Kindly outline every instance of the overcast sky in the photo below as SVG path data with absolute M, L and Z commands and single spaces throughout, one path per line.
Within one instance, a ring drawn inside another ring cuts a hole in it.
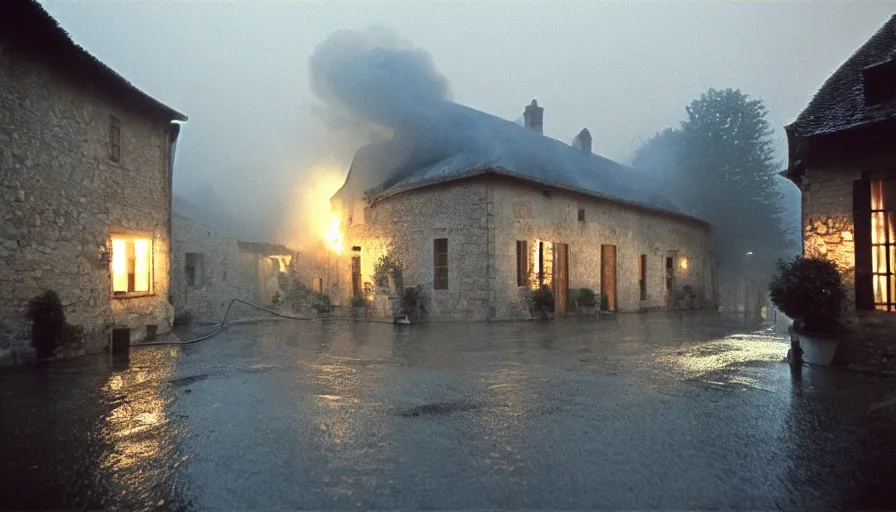
M 661 128 L 676 125 L 683 118 L 685 105 L 709 87 L 733 87 L 764 100 L 783 146 L 783 125 L 793 120 L 828 75 L 896 12 L 896 1 L 814 2 L 752 2 L 518 1 L 391 2 L 374 0 L 304 2 L 102 1 L 42 0 L 43 4 L 80 45 L 145 91 L 189 116 L 178 150 L 175 187 L 184 194 L 210 183 L 224 199 L 258 196 L 252 192 L 283 189 L 284 175 L 293 180 L 320 155 L 312 153 L 317 135 L 309 131 L 307 106 L 319 103 L 309 89 L 308 59 L 316 45 L 337 29 L 390 28 L 431 54 L 437 69 L 448 79 L 455 101 L 512 120 L 517 119 L 533 97 L 545 108 L 545 134 L 567 142 L 584 126 L 592 132 L 595 152 L 627 164 L 637 146 Z

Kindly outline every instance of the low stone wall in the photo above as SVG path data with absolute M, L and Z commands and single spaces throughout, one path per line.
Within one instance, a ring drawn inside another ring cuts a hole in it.
M 837 358 L 841 362 L 856 368 L 896 375 L 896 346 L 893 333 L 896 332 L 896 318 L 892 312 L 882 312 L 874 311 L 851 317 L 844 322 L 848 332 L 844 336 L 838 349 Z

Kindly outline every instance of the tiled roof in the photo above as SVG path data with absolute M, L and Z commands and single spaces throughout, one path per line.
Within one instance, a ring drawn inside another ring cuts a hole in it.
M 186 116 L 167 106 L 143 92 L 71 40 L 70 36 L 57 23 L 35 0 L 1 0 L 0 5 L 0 47 L 6 47 L 3 51 L 12 51 L 40 61 L 67 74 L 79 82 L 93 84 L 106 93 L 146 112 L 162 116 L 170 120 L 187 121 Z
M 364 196 L 373 201 L 413 189 L 482 174 L 501 175 L 545 186 L 558 188 L 686 217 L 677 206 L 663 196 L 644 173 L 595 154 L 589 155 L 562 142 L 503 119 L 452 102 L 441 102 L 433 105 L 421 105 L 408 125 L 397 130 L 394 139 L 385 143 L 367 146 L 357 151 L 342 191 L 360 192 L 354 181 L 365 183 Z
M 862 46 L 829 77 L 805 109 L 787 129 L 792 134 L 799 137 L 806 137 L 833 133 L 884 120 L 896 118 L 896 103 L 892 102 L 868 106 L 865 100 L 863 74 L 864 69 L 892 58 L 896 52 L 896 15 L 894 15 Z
M 292 256 L 296 252 L 283 245 L 279 244 L 252 242 L 238 241 L 238 247 L 240 251 L 250 253 L 266 256 Z

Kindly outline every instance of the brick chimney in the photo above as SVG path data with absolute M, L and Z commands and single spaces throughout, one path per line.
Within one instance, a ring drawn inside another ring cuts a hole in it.
M 573 147 L 579 150 L 588 155 L 592 155 L 592 137 L 589 132 L 587 128 L 583 128 L 579 133 L 573 140 Z
M 527 106 L 525 108 L 523 116 L 524 118 L 525 127 L 536 131 L 540 134 L 543 134 L 543 108 L 538 106 L 537 102 L 534 98 L 531 103 Z

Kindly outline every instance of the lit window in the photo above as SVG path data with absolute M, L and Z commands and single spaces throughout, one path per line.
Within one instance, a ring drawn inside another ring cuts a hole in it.
M 876 180 L 871 183 L 871 247 L 873 296 L 875 309 L 885 311 L 896 311 L 896 217 L 896 184 L 888 180 Z
M 150 292 L 152 261 L 152 242 L 150 238 L 121 236 L 113 235 L 112 240 L 112 270 L 113 294 L 118 295 L 130 293 L 145 293 Z

